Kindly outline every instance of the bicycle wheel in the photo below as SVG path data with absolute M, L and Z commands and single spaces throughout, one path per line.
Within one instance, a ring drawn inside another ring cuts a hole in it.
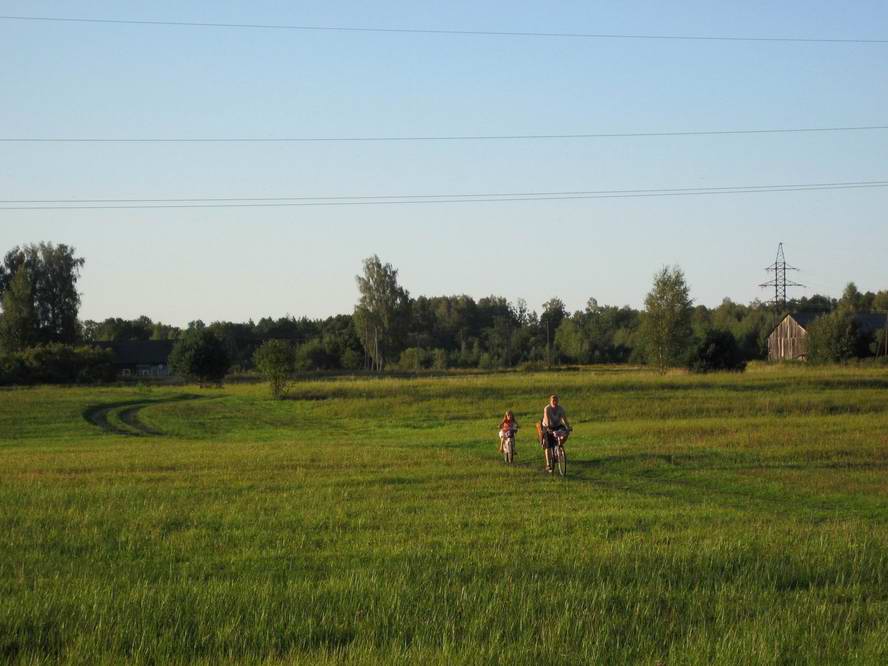
M 506 464 L 511 464 L 513 461 L 513 449 L 514 445 L 512 441 L 506 440 L 503 447 L 503 454 L 504 460 Z
M 556 448 L 556 459 L 558 471 L 561 477 L 565 476 L 566 472 L 566 454 L 564 449 L 561 445 Z

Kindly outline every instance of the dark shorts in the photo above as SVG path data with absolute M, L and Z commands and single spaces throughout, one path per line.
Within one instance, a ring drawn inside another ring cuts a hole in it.
M 566 427 L 562 426 L 561 427 L 546 431 L 544 439 L 543 446 L 547 448 L 553 448 L 557 445 L 558 441 L 555 434 L 557 432 L 566 434 L 568 431 Z

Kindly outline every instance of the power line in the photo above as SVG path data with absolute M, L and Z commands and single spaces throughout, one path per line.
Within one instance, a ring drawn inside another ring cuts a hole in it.
M 228 208 L 387 205 L 461 203 L 539 201 L 658 197 L 781 192 L 815 191 L 880 188 L 888 187 L 888 180 L 774 185 L 732 186 L 727 187 L 620 190 L 602 190 L 567 192 L 530 192 L 463 194 L 402 195 L 374 195 L 298 197 L 213 198 L 163 199 L 89 199 L 75 204 L 68 200 L 36 200 L 0 201 L 4 204 L 42 204 L 38 205 L 0 206 L 0 211 L 51 210 L 144 209 Z
M 97 137 L 0 137 L 0 142 L 11 143 L 286 143 L 335 142 L 413 142 L 454 141 L 523 140 L 635 138 L 775 134 L 842 132 L 886 130 L 888 125 L 871 125 L 867 126 L 852 126 L 785 128 L 711 130 L 662 131 L 607 133 L 529 134 L 487 135 L 431 135 L 393 136 L 317 137 L 145 137 L 140 138 L 128 137 L 119 138 Z
M 888 185 L 888 181 L 878 180 L 781 184 L 771 185 L 763 184 L 738 186 L 628 189 L 594 190 L 505 192 L 396 195 L 356 195 L 310 196 L 301 195 L 265 197 L 199 197 L 177 198 L 98 198 L 19 200 L 0 200 L 0 204 L 139 203 L 219 202 L 333 201 L 340 200 L 406 199 L 468 198 L 487 197 L 524 197 L 662 193 L 666 194 L 679 193 L 706 193 L 724 191 L 766 190 L 791 188 L 796 189 L 820 189 L 840 187 L 880 187 Z
M 543 38 L 647 40 L 757 42 L 860 44 L 888 44 L 888 39 L 828 38 L 773 37 L 713 35 L 684 35 L 605 33 L 473 30 L 372 27 L 357 27 L 310 25 L 231 23 L 124 19 L 21 16 L 0 16 L 0 20 L 39 22 L 79 23 L 114 25 L 136 25 L 160 27 L 172 27 L 273 30 L 409 34 L 452 36 Z

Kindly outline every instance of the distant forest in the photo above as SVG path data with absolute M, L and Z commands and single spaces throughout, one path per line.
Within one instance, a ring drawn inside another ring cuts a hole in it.
M 476 300 L 469 295 L 413 296 L 398 281 L 398 271 L 375 256 L 368 258 L 356 278 L 359 297 L 353 312 L 315 320 L 305 317 L 264 318 L 244 323 L 192 321 L 185 330 L 144 317 L 81 321 L 78 316 L 80 297 L 75 286 L 85 262 L 70 246 L 41 243 L 12 248 L 0 265 L 0 370 L 13 377 L 23 367 L 52 365 L 60 355 L 85 354 L 94 367 L 95 343 L 149 340 L 182 340 L 190 336 L 212 339 L 232 372 L 253 370 L 257 351 L 266 341 L 284 341 L 294 370 L 404 370 L 470 368 L 550 367 L 562 364 L 651 363 L 662 368 L 692 363 L 696 353 L 699 367 L 742 369 L 745 361 L 767 357 L 767 336 L 784 312 L 834 313 L 832 325 L 819 334 L 824 360 L 841 360 L 853 355 L 852 313 L 888 311 L 888 290 L 862 293 L 851 282 L 839 300 L 819 295 L 791 300 L 779 308 L 757 301 L 745 306 L 726 298 L 717 308 L 695 305 L 681 269 L 665 267 L 656 273 L 643 310 L 602 304 L 590 297 L 584 309 L 571 313 L 557 296 L 533 310 L 523 299 L 513 303 L 496 294 Z M 51 345 L 63 346 L 72 351 L 49 350 Z M 711 363 L 713 354 L 729 360 Z M 888 345 L 881 337 L 874 344 Z
M 570 313 L 557 296 L 543 304 L 540 312 L 530 309 L 523 300 L 512 303 L 503 297 L 489 296 L 476 300 L 467 295 L 406 297 L 388 335 L 389 369 L 502 368 L 532 365 L 611 363 L 646 363 L 646 347 L 640 327 L 643 311 L 625 306 L 601 305 L 592 297 L 583 310 Z M 341 314 L 322 319 L 288 317 L 278 319 L 264 318 L 256 322 L 191 322 L 187 328 L 207 328 L 224 342 L 235 371 L 252 369 L 254 351 L 264 342 L 275 338 L 289 341 L 296 347 L 296 368 L 303 371 L 333 369 L 355 370 L 370 366 L 371 361 L 363 346 L 354 314 Z M 693 338 L 702 340 L 710 330 L 728 331 L 734 337 L 743 357 L 748 360 L 767 358 L 767 336 L 782 313 L 770 305 L 757 301 L 745 306 L 726 298 L 718 307 L 692 306 L 690 322 Z M 183 330 L 142 317 L 130 321 L 118 318 L 82 322 L 83 342 L 176 339 Z M 888 311 L 888 291 L 860 293 L 852 282 L 840 300 L 819 295 L 787 301 L 785 311 L 829 313 L 844 305 L 857 312 Z

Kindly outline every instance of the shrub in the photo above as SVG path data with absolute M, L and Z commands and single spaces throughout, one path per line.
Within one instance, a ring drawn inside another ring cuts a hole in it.
M 363 357 L 361 353 L 351 348 L 347 348 L 342 354 L 340 362 L 342 368 L 348 370 L 356 370 L 361 368 L 363 364 Z
M 729 371 L 741 372 L 745 370 L 746 364 L 736 340 L 731 332 L 713 329 L 707 332 L 705 336 L 698 344 L 691 354 L 688 365 L 690 370 L 694 372 Z
M 8 385 L 28 383 L 26 368 L 20 354 L 15 353 L 0 354 L 0 385 Z
M 481 354 L 481 350 L 479 342 L 476 339 L 471 346 L 467 345 L 463 345 L 461 349 L 456 356 L 456 365 L 463 368 L 478 367 Z
M 290 375 L 294 372 L 296 363 L 294 349 L 289 341 L 273 339 L 265 342 L 254 352 L 253 360 L 257 369 L 264 378 L 269 382 L 273 399 L 280 399 L 285 396 Z
M 823 363 L 844 362 L 855 356 L 858 341 L 857 326 L 854 321 L 853 314 L 842 310 L 837 310 L 829 314 L 819 317 L 810 326 L 808 330 L 808 360 L 814 363 Z
M 437 370 L 446 370 L 448 367 L 448 355 L 446 350 L 441 348 L 437 348 L 433 350 L 433 356 L 432 367 Z
M 495 369 L 497 365 L 496 361 L 492 355 L 486 352 L 485 352 L 480 355 L 478 362 L 478 366 L 480 369 L 489 370 Z
M 313 371 L 325 369 L 330 366 L 327 353 L 320 339 L 312 339 L 299 346 L 296 351 L 296 369 L 300 371 Z
M 405 371 L 410 371 L 418 369 L 425 369 L 431 366 L 432 358 L 431 353 L 427 350 L 421 348 L 411 347 L 402 351 L 398 362 L 398 369 Z
M 223 343 L 214 333 L 207 329 L 193 328 L 182 334 L 176 343 L 170 355 L 170 365 L 175 373 L 190 380 L 198 381 L 201 386 L 211 383 L 220 385 L 228 371 L 230 364 L 229 356 Z
M 111 351 L 85 346 L 75 346 L 58 343 L 51 343 L 34 347 L 0 356 L 0 383 L 9 384 L 51 383 L 55 384 L 74 383 L 93 383 L 112 380 L 114 376 Z
M 117 375 L 117 371 L 113 365 L 114 353 L 109 349 L 103 349 L 88 346 L 74 348 L 78 360 L 76 381 L 80 383 L 95 383 L 113 381 Z

